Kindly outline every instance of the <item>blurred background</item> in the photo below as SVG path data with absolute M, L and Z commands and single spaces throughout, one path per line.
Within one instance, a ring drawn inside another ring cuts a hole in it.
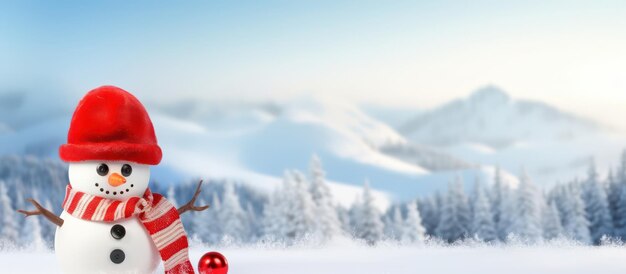
M 617 167 L 622 149 L 626 148 L 626 73 L 622 68 L 626 60 L 626 7 L 623 1 L 526 1 L 515 3 L 492 1 L 208 1 L 157 3 L 150 1 L 109 1 L 100 3 L 79 1 L 6 1 L 0 7 L 0 176 L 10 201 L 4 203 L 4 216 L 11 216 L 12 209 L 25 207 L 25 197 L 36 196 L 59 212 L 66 179 L 66 166 L 58 160 L 57 146 L 64 143 L 73 110 L 85 92 L 102 85 L 116 85 L 138 96 L 150 113 L 165 158 L 153 171 L 154 188 L 185 202 L 199 177 L 208 181 L 205 200 L 213 203 L 232 190 L 238 197 L 237 210 L 260 219 L 271 193 L 285 182 L 320 170 L 333 199 L 343 226 L 350 230 L 350 210 L 354 201 L 363 202 L 363 184 L 368 182 L 376 209 L 391 216 L 393 205 L 445 192 L 453 180 L 469 187 L 478 181 L 490 186 L 497 177 L 515 189 L 521 175 L 526 173 L 541 194 L 557 184 L 585 178 L 593 162 L 602 181 Z M 247 238 L 261 238 L 263 219 L 247 223 Z M 429 234 L 435 234 L 437 220 L 430 220 Z M 41 232 L 50 241 L 53 228 Z

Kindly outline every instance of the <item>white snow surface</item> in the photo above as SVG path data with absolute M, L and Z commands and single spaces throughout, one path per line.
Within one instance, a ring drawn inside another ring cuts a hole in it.
M 502 273 L 513 274 L 556 274 L 560 273 L 575 274 L 600 273 L 606 274 L 626 272 L 626 249 L 618 246 L 598 247 L 570 246 L 512 246 L 508 247 L 488 246 L 458 246 L 452 247 L 440 246 L 404 247 L 392 246 L 370 247 L 348 245 L 340 247 L 314 248 L 204 248 L 196 247 L 191 250 L 191 260 L 195 267 L 200 257 L 206 252 L 215 250 L 225 255 L 229 263 L 229 274 L 312 274 L 327 273 L 348 274 L 352 273 L 367 274 L 414 274 L 419 273 L 442 274 L 498 274 Z M 46 273 L 52 274 L 60 273 L 57 261 L 52 252 L 36 252 L 19 251 L 0 253 L 0 265 L 4 274 Z

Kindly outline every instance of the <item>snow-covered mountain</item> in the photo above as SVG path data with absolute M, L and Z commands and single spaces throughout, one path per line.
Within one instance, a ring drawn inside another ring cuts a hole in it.
M 424 167 L 421 163 L 431 166 L 433 162 L 448 166 L 464 162 L 436 149 L 418 147 L 408 142 L 392 128 L 366 114 L 352 105 L 331 100 L 307 97 L 280 104 L 230 103 L 220 102 L 218 107 L 210 103 L 186 102 L 156 107 L 161 113 L 153 116 L 161 144 L 171 157 L 165 156 L 164 164 L 187 173 L 203 173 L 211 176 L 232 177 L 255 182 L 269 181 L 282 175 L 286 169 L 294 168 L 306 171 L 311 155 L 316 154 L 322 159 L 330 180 L 338 182 L 337 186 L 360 186 L 367 179 L 375 189 L 387 192 L 396 197 L 407 198 L 444 188 L 457 173 L 469 182 L 480 176 L 489 182 L 492 173 L 489 167 L 481 168 L 467 164 L 458 164 L 456 169 L 448 169 L 444 173 Z M 410 155 L 423 154 L 422 158 L 399 157 L 391 148 L 412 148 Z M 187 112 L 181 116 L 178 108 L 184 108 Z
M 416 116 L 397 129 L 413 143 L 433 146 L 468 162 L 479 164 L 499 165 L 507 170 L 515 172 L 524 167 L 542 184 L 550 184 L 584 175 L 585 168 L 589 163 L 591 158 L 595 159 L 601 169 L 606 171 L 610 163 L 619 157 L 620 151 L 626 147 L 626 139 L 624 135 L 594 121 L 565 112 L 541 102 L 514 99 L 496 86 L 487 86 L 476 91 L 468 97 L 456 100 Z
M 594 122 L 562 111 L 540 102 L 524 100 L 514 100 L 502 90 L 494 86 L 487 86 L 476 91 L 467 98 L 456 100 L 430 111 L 420 114 L 398 128 L 401 133 L 415 143 L 437 145 L 453 145 L 461 143 L 479 143 L 495 149 L 500 149 L 519 144 L 524 142 L 541 140 L 568 141 L 589 133 L 598 131 L 603 129 L 600 125 Z

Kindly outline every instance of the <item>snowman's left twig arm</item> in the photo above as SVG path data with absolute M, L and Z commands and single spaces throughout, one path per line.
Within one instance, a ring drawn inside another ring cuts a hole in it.
M 46 209 L 33 199 L 28 199 L 28 201 L 36 207 L 36 210 L 31 211 L 21 210 L 16 210 L 20 213 L 24 214 L 26 217 L 36 215 L 42 215 L 47 219 L 53 223 L 60 227 L 63 225 L 64 221 L 62 218 L 56 215 L 52 212 Z
M 209 208 L 209 205 L 199 206 L 195 206 L 194 204 L 198 196 L 201 192 L 201 186 L 203 181 L 201 179 L 198 184 L 194 194 L 191 200 L 185 204 L 178 208 L 178 212 L 180 216 L 181 215 L 186 212 L 189 211 L 201 211 L 205 210 Z

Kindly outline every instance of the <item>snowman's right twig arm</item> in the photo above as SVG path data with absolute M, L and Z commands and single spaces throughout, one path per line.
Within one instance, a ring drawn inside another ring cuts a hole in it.
M 36 215 L 42 215 L 47 219 L 53 223 L 60 227 L 63 225 L 64 221 L 63 219 L 56 215 L 52 212 L 46 209 L 33 199 L 28 199 L 28 201 L 36 207 L 36 210 L 31 211 L 21 210 L 16 210 L 20 213 L 24 214 L 26 217 Z

